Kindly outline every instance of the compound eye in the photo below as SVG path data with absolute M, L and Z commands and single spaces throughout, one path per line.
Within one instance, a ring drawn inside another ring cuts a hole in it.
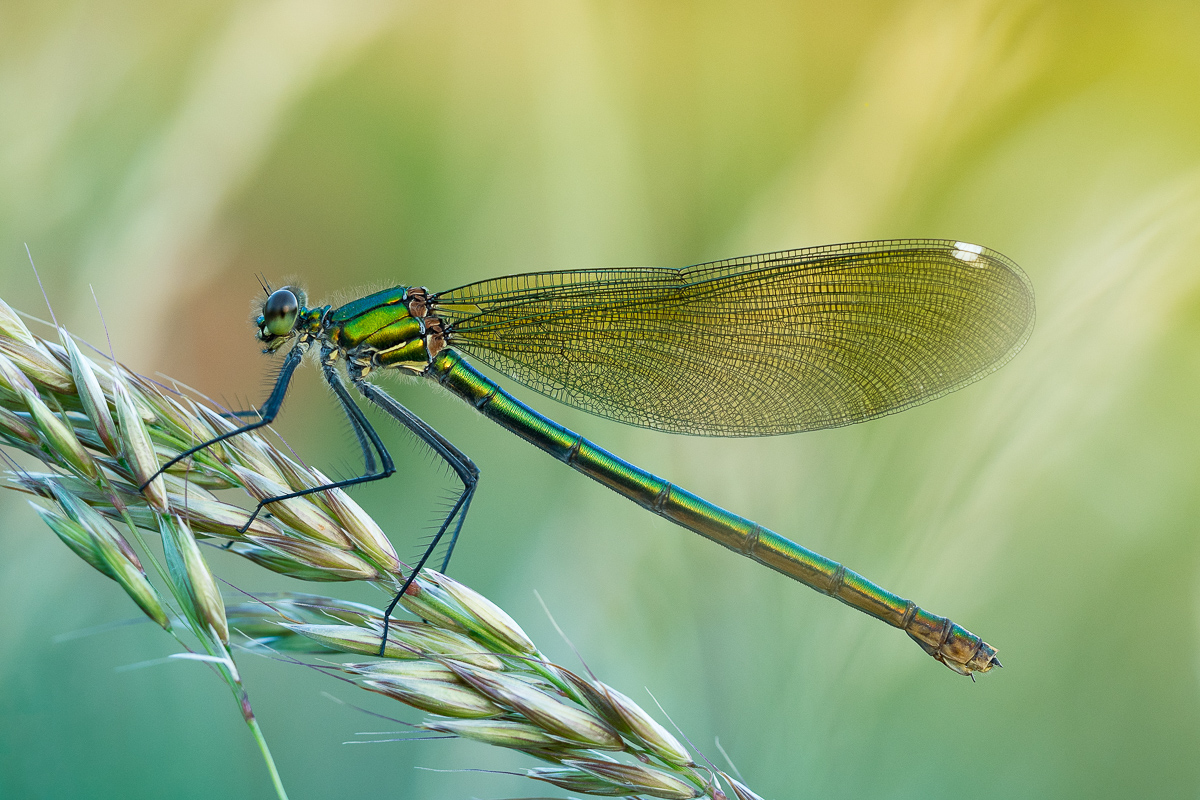
M 270 295 L 263 306 L 263 329 L 272 336 L 284 336 L 291 333 L 297 319 L 299 306 L 296 295 L 290 290 L 285 288 L 277 290 Z

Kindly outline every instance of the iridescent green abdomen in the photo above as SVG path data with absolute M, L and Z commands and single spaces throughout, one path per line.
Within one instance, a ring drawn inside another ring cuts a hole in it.
M 478 411 L 566 464 L 659 515 L 891 625 L 902 629 L 933 657 L 961 674 L 989 671 L 996 664 L 995 649 L 949 619 L 932 614 L 913 603 L 878 586 L 853 571 L 743 517 L 738 516 L 629 463 L 526 406 L 469 365 L 455 350 L 448 348 L 438 353 L 426 374 L 475 407 Z

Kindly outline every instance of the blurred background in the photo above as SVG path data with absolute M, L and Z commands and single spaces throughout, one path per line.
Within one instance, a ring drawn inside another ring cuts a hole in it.
M 118 358 L 143 374 L 166 373 L 228 403 L 259 403 L 271 370 L 249 326 L 260 271 L 276 285 L 297 277 L 319 303 L 398 283 L 441 289 L 512 272 L 621 265 L 673 266 L 789 247 L 888 237 L 945 237 L 986 244 L 1022 264 L 1038 291 L 1039 323 L 1026 349 L 998 374 L 933 404 L 853 428 L 752 441 L 687 438 L 622 427 L 501 382 L 536 408 L 638 464 L 812 548 L 984 636 L 1007 665 L 972 684 L 930 660 L 902 634 L 653 516 L 578 475 L 424 383 L 389 383 L 395 394 L 474 458 L 483 476 L 451 573 L 509 609 L 551 656 L 575 665 L 533 596 L 536 589 L 598 675 L 652 709 L 648 687 L 696 745 L 717 759 L 714 736 L 764 797 L 1194 797 L 1200 789 L 1200 413 L 1200 6 L 1192 2 L 426 2 L 267 0 L 259 2 L 7 2 L 0 4 L 0 295 L 15 308 L 47 315 L 23 247 L 28 243 L 60 322 L 103 347 L 93 287 Z M 171 652 L 172 640 L 145 623 L 56 643 L 56 637 L 136 615 L 122 591 L 69 553 L 16 495 L 3 494 L 0 536 L 0 793 L 6 797 L 273 797 L 264 767 L 223 685 L 196 663 L 120 669 Z M 295 668 L 244 655 L 241 668 L 292 797 L 506 797 L 546 793 L 520 778 L 416 769 L 517 769 L 532 762 L 467 743 L 341 744 L 386 724 L 331 701 L 322 691 L 396 714 L 403 709 Z M 356 492 L 407 557 L 437 519 L 453 481 L 398 429 L 386 438 L 411 475 Z M 357 450 L 315 370 L 302 371 L 277 429 L 312 465 L 350 472 Z M 245 590 L 304 589 L 226 557 L 215 565 Z

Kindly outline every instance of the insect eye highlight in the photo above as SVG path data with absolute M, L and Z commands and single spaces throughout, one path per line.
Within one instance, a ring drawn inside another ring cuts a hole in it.
M 270 295 L 264 304 L 262 314 L 262 329 L 268 334 L 274 336 L 284 336 L 290 333 L 294 327 L 298 315 L 299 305 L 297 297 L 290 289 L 285 288 L 277 290 Z

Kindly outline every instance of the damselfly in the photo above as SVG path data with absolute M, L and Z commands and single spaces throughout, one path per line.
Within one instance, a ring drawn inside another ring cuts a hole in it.
M 271 395 L 256 413 L 259 419 L 188 450 L 165 466 L 217 442 L 273 422 L 304 353 L 318 347 L 322 374 L 350 419 L 366 465 L 360 476 L 264 500 L 253 510 L 289 497 L 386 478 L 396 472 L 392 457 L 352 396 L 352 389 L 419 437 L 453 469 L 463 485 L 447 516 L 400 591 L 405 589 L 448 535 L 442 570 L 450 559 L 478 482 L 479 470 L 458 448 L 368 379 L 374 371 L 395 370 L 435 380 L 501 426 L 649 510 L 905 631 L 930 655 L 961 674 L 984 672 L 999 664 L 995 649 L 962 627 L 883 589 L 843 566 L 624 461 L 526 406 L 469 364 L 463 353 L 554 399 L 624 423 L 669 432 L 715 436 L 762 436 L 828 428 L 874 419 L 940 397 L 998 369 L 1023 346 L 1035 322 L 1033 289 L 1021 269 L 999 253 L 963 242 L 922 239 L 843 244 L 764 254 L 675 269 L 619 268 L 530 273 L 492 279 L 433 294 L 422 287 L 397 286 L 337 307 L 308 307 L 304 291 L 291 285 L 268 293 L 256 323 L 265 354 L 289 346 Z

